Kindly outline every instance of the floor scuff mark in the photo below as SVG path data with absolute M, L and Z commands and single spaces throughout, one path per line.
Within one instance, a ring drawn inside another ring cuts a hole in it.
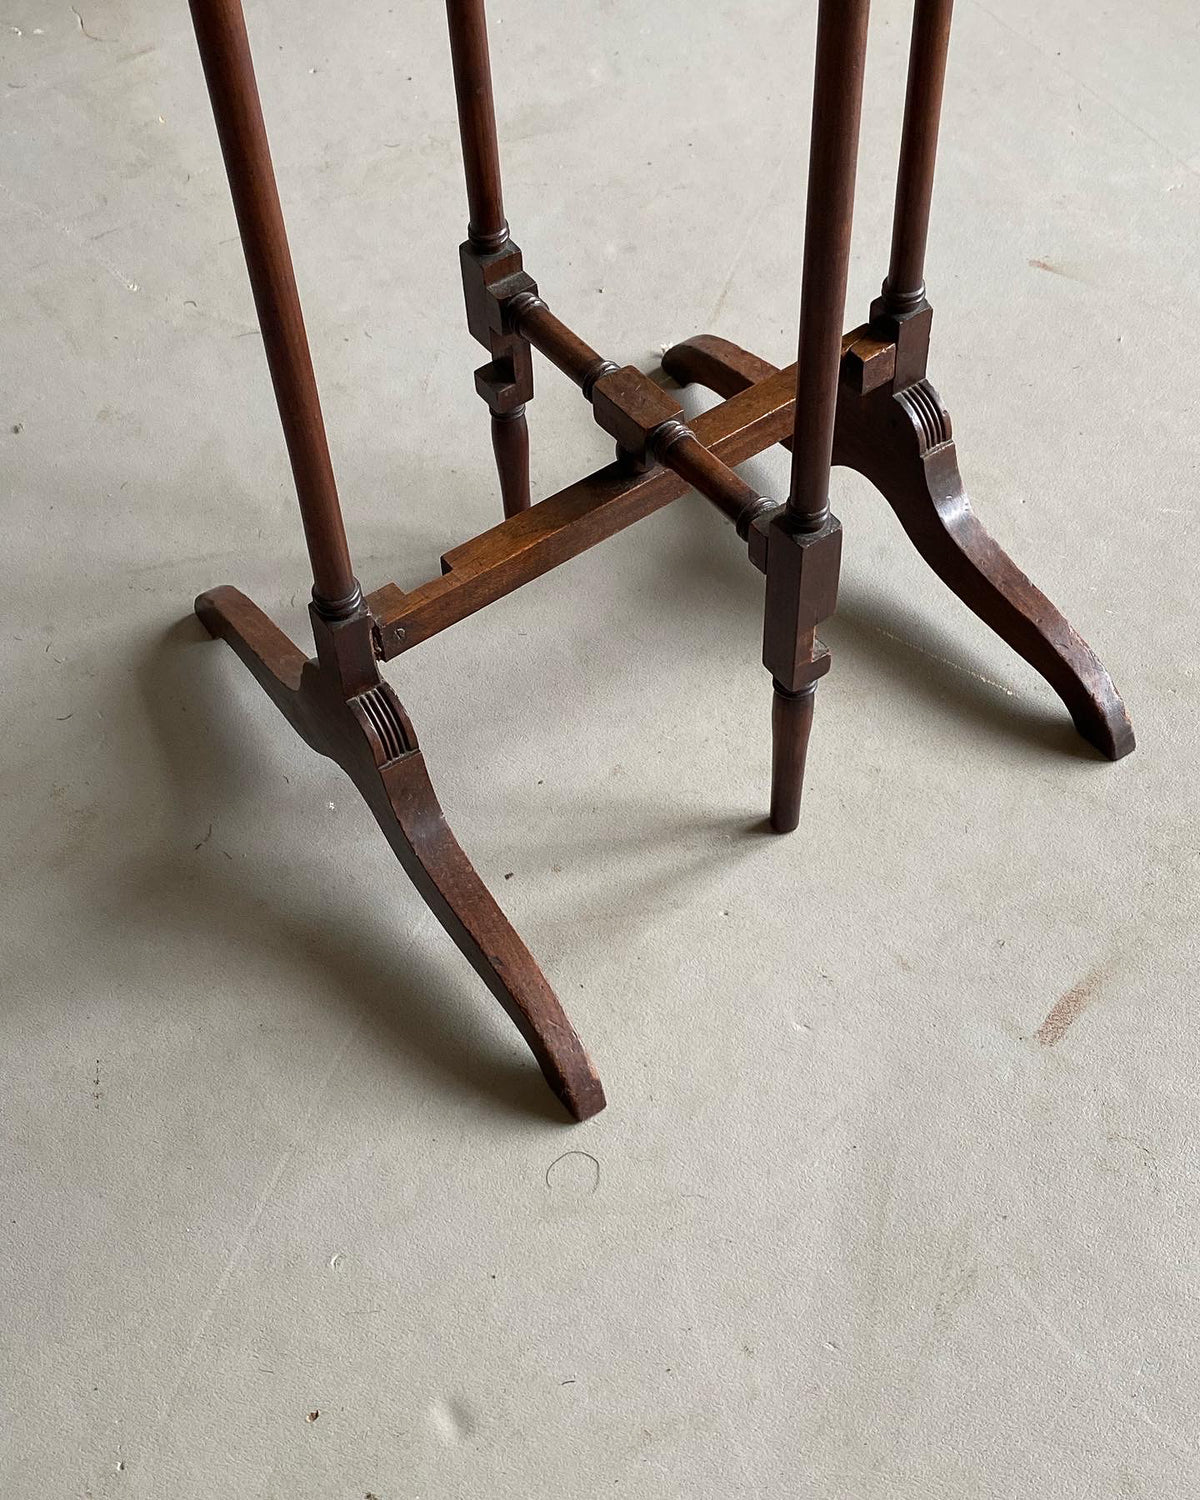
M 1083 979 L 1064 993 L 1055 1003 L 1033 1036 L 1042 1046 L 1052 1046 L 1058 1043 L 1092 1001 L 1096 990 L 1105 974 L 1105 966 L 1097 965 L 1091 969 Z

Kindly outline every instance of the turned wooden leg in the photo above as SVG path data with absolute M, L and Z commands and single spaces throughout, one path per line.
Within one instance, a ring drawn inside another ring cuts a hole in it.
M 520 1031 L 553 1091 L 576 1120 L 587 1119 L 605 1107 L 604 1091 L 584 1048 L 542 972 L 465 855 L 446 822 L 409 719 L 389 685 L 380 679 L 347 698 L 328 666 L 308 659 L 259 608 L 236 589 L 222 586 L 198 597 L 195 610 L 212 635 L 229 642 L 279 709 L 308 744 L 340 765 L 356 786 L 405 871 L 435 916 Z
M 313 597 L 333 618 L 352 611 L 361 595 L 352 569 L 311 358 L 266 133 L 240 0 L 190 0 L 193 22 L 227 174 L 268 363 L 293 474 L 314 578 Z
M 486 316 L 487 287 L 522 270 L 521 254 L 510 235 L 503 208 L 501 175 L 484 0 L 447 0 L 447 14 L 469 214 L 468 238 L 460 250 L 469 329 L 491 354 L 491 362 L 476 372 L 476 388 L 491 409 L 491 433 L 506 518 L 529 507 L 529 443 L 524 404 L 533 396 L 532 367 L 528 342 L 496 327 Z
M 797 824 L 816 682 L 829 666 L 829 656 L 816 635 L 816 627 L 834 613 L 841 556 L 841 527 L 829 508 L 829 486 L 852 221 L 869 5 L 869 0 L 819 0 L 803 264 L 790 487 L 787 502 L 773 516 L 754 523 L 766 547 L 752 546 L 752 555 L 761 555 L 766 576 L 763 659 L 774 680 L 771 826 L 778 832 L 790 832 Z
M 500 483 L 504 515 L 507 519 L 530 506 L 529 472 L 529 442 L 524 403 L 507 412 L 493 412 L 491 418 L 491 437 Z
M 789 692 L 776 682 L 774 686 L 772 713 L 772 771 L 770 821 L 771 829 L 778 833 L 792 832 L 798 826 L 808 744 L 812 724 L 816 682 L 795 693 Z

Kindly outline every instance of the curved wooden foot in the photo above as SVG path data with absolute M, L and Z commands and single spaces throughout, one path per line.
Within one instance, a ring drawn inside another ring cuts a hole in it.
M 932 386 L 925 379 L 896 392 L 888 383 L 861 394 L 849 378 L 840 386 L 833 463 L 854 468 L 870 480 L 888 501 L 922 558 L 963 602 L 1043 676 L 1064 702 L 1080 735 L 1110 759 L 1117 760 L 1135 749 L 1134 735 L 1125 707 L 1106 668 L 1056 607 L 1046 598 L 989 535 L 972 511 L 959 472 L 949 416 Z M 679 384 L 701 383 L 726 399 L 776 372 L 776 367 L 724 339 L 703 334 L 672 347 L 663 358 L 663 367 Z M 854 346 L 867 331 L 858 329 L 843 341 L 843 371 L 848 371 Z
M 1081 636 L 991 537 L 972 511 L 959 471 L 949 416 L 930 382 L 922 380 L 892 395 L 886 388 L 861 396 L 842 388 L 833 461 L 861 471 L 886 498 L 920 555 L 952 592 L 1043 676 L 1064 702 L 1080 735 L 1113 761 L 1135 749 L 1134 735 L 1125 707 L 1107 670 Z
M 230 643 L 280 710 L 310 746 L 337 762 L 359 790 L 408 876 L 432 911 L 521 1032 L 553 1091 L 576 1120 L 585 1120 L 605 1107 L 605 1094 L 592 1064 L 544 975 L 465 855 L 448 826 L 431 783 L 409 719 L 390 686 L 381 679 L 347 698 L 328 667 L 308 659 L 255 604 L 233 587 L 220 587 L 198 597 L 195 610 L 211 634 Z
M 734 343 L 714 335 L 699 335 L 673 346 L 664 353 L 661 360 L 662 369 L 680 386 L 700 384 L 726 399 L 779 371 L 776 367 Z M 790 440 L 783 445 L 790 448 Z

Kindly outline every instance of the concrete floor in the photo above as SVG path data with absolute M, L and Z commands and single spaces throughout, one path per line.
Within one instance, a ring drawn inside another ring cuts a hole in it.
M 933 580 L 864 482 L 834 476 L 847 552 L 800 833 L 780 841 L 753 832 L 767 798 L 769 689 L 759 658 L 761 584 L 717 514 L 692 496 L 397 662 L 391 676 L 413 716 L 451 822 L 565 1000 L 608 1085 L 610 1109 L 582 1128 L 563 1124 L 516 1034 L 412 891 L 339 772 L 299 745 L 227 650 L 208 642 L 188 611 L 198 588 L 236 582 L 304 641 L 306 573 L 293 497 L 185 4 L 5 0 L 0 31 L 0 424 L 8 561 L 2 639 L 2 1051 L 3 1497 L 260 1497 L 974 1500 L 1194 1496 L 1200 1483 L 1195 965 L 1197 620 L 1195 605 L 1200 24 L 1191 0 L 962 1 L 952 58 L 929 276 L 937 310 L 934 364 L 981 516 L 1101 653 L 1127 695 L 1141 746 L 1115 767 L 1080 745 L 1053 693 Z M 553 304 L 608 355 L 650 366 L 663 343 L 708 329 L 785 363 L 794 346 L 813 1 L 496 2 L 493 30 L 510 220 Z M 499 506 L 455 264 L 464 213 L 441 7 L 254 3 L 248 12 L 352 543 L 365 584 L 431 577 L 441 551 L 494 522 Z M 884 270 L 909 5 L 876 0 L 848 321 L 861 318 Z M 601 462 L 608 449 L 568 384 L 542 366 L 531 421 L 538 497 Z M 777 449 L 746 472 L 779 495 L 787 458 Z

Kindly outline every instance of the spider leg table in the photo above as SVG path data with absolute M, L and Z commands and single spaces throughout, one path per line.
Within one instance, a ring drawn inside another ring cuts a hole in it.
M 316 654 L 311 659 L 235 587 L 200 594 L 195 609 L 212 635 L 228 641 L 299 736 L 349 774 L 419 893 L 521 1031 L 555 1093 L 576 1120 L 596 1114 L 606 1103 L 598 1076 L 556 996 L 446 825 L 410 721 L 378 666 L 695 488 L 728 515 L 765 581 L 763 660 L 773 680 L 771 826 L 784 833 L 797 826 L 816 685 L 831 660 L 815 631 L 835 610 L 842 532 L 827 503 L 831 463 L 855 467 L 879 488 L 923 558 L 958 596 L 1052 684 L 1084 737 L 1113 760 L 1133 750 L 1133 732 L 1111 678 L 1081 638 L 981 527 L 963 492 L 947 410 L 925 376 L 932 318 L 923 273 L 952 0 L 916 0 L 889 272 L 866 324 L 842 335 L 869 0 L 820 0 L 797 364 L 781 371 L 725 340 L 701 335 L 666 353 L 662 367 L 678 383 L 701 382 L 724 399 L 689 425 L 671 394 L 639 370 L 604 359 L 552 313 L 525 269 L 504 216 L 483 0 L 446 0 L 469 206 L 468 237 L 460 252 L 469 328 L 489 353 L 475 383 L 489 410 L 505 520 L 444 555 L 440 576 L 406 593 L 390 582 L 364 597 L 353 571 L 267 141 L 240 0 L 189 0 L 293 473 L 314 579 L 310 611 Z M 614 463 L 531 506 L 525 405 L 531 397 L 533 348 L 576 383 L 618 448 Z M 792 450 L 791 484 L 783 503 L 756 495 L 733 467 L 776 442 Z

